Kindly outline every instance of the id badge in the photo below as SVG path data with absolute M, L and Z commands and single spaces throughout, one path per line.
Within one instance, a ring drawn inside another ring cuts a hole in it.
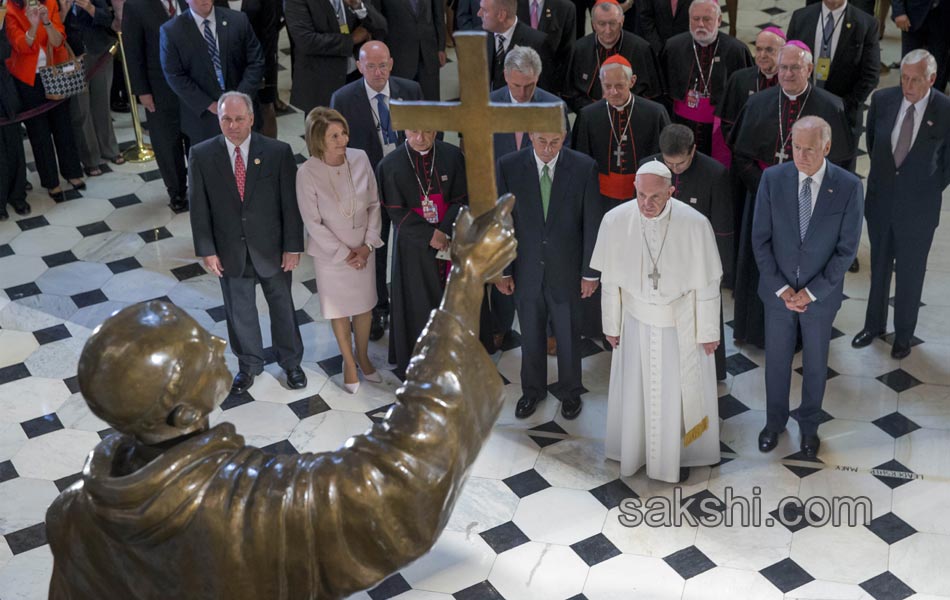
M 350 34 L 350 30 L 348 24 L 344 23 L 340 25 L 340 33 L 342 34 L 346 34 L 346 35 Z
M 436 259 L 448 261 L 451 260 L 451 254 L 449 248 L 444 250 L 439 250 L 436 255 Z M 451 241 L 451 238 L 448 239 Z
M 822 81 L 827 81 L 830 70 L 831 59 L 828 57 L 817 58 L 816 66 L 815 67 L 816 79 Z
M 687 96 L 687 104 L 690 109 L 694 109 L 698 107 L 700 99 L 700 94 L 697 89 L 693 89 L 688 91 Z
M 425 196 L 422 201 L 423 215 L 427 222 L 434 224 L 439 223 L 439 219 L 438 210 L 434 202 L 427 196 Z

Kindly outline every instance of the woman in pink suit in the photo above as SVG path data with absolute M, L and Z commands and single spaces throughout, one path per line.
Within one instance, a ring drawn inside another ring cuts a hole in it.
M 330 319 L 344 362 L 344 388 L 350 393 L 355 393 L 359 386 L 359 370 L 367 381 L 382 382 L 381 378 L 367 356 L 372 309 L 376 304 L 374 249 L 384 245 L 380 237 L 381 212 L 375 177 L 367 155 L 362 150 L 347 148 L 350 133 L 345 118 L 335 110 L 318 106 L 307 115 L 306 140 L 311 157 L 297 169 L 296 183 L 298 204 L 308 233 L 307 253 L 313 257 L 321 309 L 324 318 Z

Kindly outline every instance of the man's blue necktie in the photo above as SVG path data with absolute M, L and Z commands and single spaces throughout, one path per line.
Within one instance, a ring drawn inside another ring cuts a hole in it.
M 803 241 L 808 228 L 812 212 L 812 196 L 811 189 L 812 179 L 808 176 L 804 181 L 800 190 L 799 199 L 800 239 Z
M 385 95 L 379 92 L 375 97 L 379 117 L 379 121 L 384 143 L 390 144 L 394 144 L 398 142 L 397 134 L 392 130 L 390 112 L 385 100 Z
M 223 72 L 218 48 L 214 33 L 211 29 L 211 23 L 209 19 L 203 20 L 203 33 L 219 84 L 222 90 L 226 90 L 223 76 Z

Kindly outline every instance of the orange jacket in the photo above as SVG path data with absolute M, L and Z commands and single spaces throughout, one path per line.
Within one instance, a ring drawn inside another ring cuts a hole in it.
M 26 5 L 22 8 L 11 2 L 7 2 L 7 13 L 5 21 L 5 29 L 12 48 L 11 56 L 6 60 L 7 69 L 17 79 L 29 85 L 34 86 L 40 47 L 47 51 L 48 37 L 45 29 L 41 23 L 37 29 L 36 37 L 31 47 L 26 40 L 26 34 L 31 27 L 25 13 Z M 57 0 L 46 0 L 44 4 L 48 10 L 50 20 L 53 26 L 63 37 L 64 42 L 58 47 L 53 48 L 53 56 L 47 56 L 47 65 L 58 64 L 69 59 L 65 44 L 65 30 L 60 17 L 59 8 Z

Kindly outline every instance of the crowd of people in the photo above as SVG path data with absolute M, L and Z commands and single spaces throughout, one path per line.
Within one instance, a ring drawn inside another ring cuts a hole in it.
M 802 348 L 804 385 L 798 417 L 804 456 L 815 457 L 832 322 L 840 305 L 845 272 L 859 270 L 856 254 L 865 217 L 871 244 L 871 284 L 866 323 L 851 344 L 863 348 L 885 333 L 891 277 L 896 268 L 892 357 L 910 354 L 928 255 L 938 220 L 942 192 L 950 182 L 950 100 L 946 97 L 950 4 L 892 0 L 891 9 L 902 37 L 901 84 L 877 92 L 881 69 L 879 20 L 847 0 L 812 1 L 794 12 L 787 32 L 770 25 L 756 36 L 753 48 L 724 32 L 717 0 L 479 0 L 449 5 L 433 0 L 143 0 L 8 0 L 4 37 L 9 41 L 0 97 L 0 219 L 28 213 L 23 143 L 15 115 L 46 108 L 24 121 L 42 185 L 54 200 L 103 172 L 102 161 L 121 162 L 109 113 L 113 32 L 123 30 L 131 91 L 145 108 L 149 133 L 172 210 L 191 212 L 196 253 L 221 282 L 231 347 L 240 362 L 231 393 L 245 393 L 266 362 L 254 298 L 259 282 L 269 307 L 273 346 L 290 388 L 307 386 L 290 288 L 292 272 L 304 252 L 313 258 L 322 316 L 330 321 L 342 355 L 344 389 L 353 394 L 364 381 L 382 381 L 367 346 L 389 332 L 389 361 L 404 378 L 417 340 L 448 279 L 452 225 L 467 202 L 464 152 L 433 130 L 395 131 L 389 109 L 391 100 L 437 100 L 452 28 L 485 30 L 491 99 L 497 103 L 561 102 L 567 117 L 560 130 L 496 133 L 494 139 L 498 191 L 518 198 L 512 213 L 519 244 L 518 258 L 489 290 L 482 312 L 481 342 L 491 354 L 509 346 L 516 316 L 521 330 L 521 393 L 515 416 L 526 419 L 552 392 L 565 419 L 575 419 L 582 411 L 581 338 L 612 348 L 606 453 L 627 476 L 646 464 L 649 477 L 676 482 L 687 467 L 718 462 L 717 380 L 727 377 L 720 288 L 735 294 L 735 342 L 766 348 L 768 422 L 759 437 L 760 451 L 773 450 L 787 422 L 792 356 Z M 285 109 L 276 93 L 277 37 L 285 23 L 291 44 L 292 104 L 304 112 L 303 128 L 310 157 L 297 168 L 289 146 L 276 140 L 276 116 Z M 67 59 L 69 51 L 86 54 L 87 91 L 49 108 L 39 71 Z M 866 190 L 854 173 L 862 131 L 872 160 Z M 557 356 L 557 382 L 548 385 L 547 355 Z M 584 35 L 588 10 L 593 33 Z

